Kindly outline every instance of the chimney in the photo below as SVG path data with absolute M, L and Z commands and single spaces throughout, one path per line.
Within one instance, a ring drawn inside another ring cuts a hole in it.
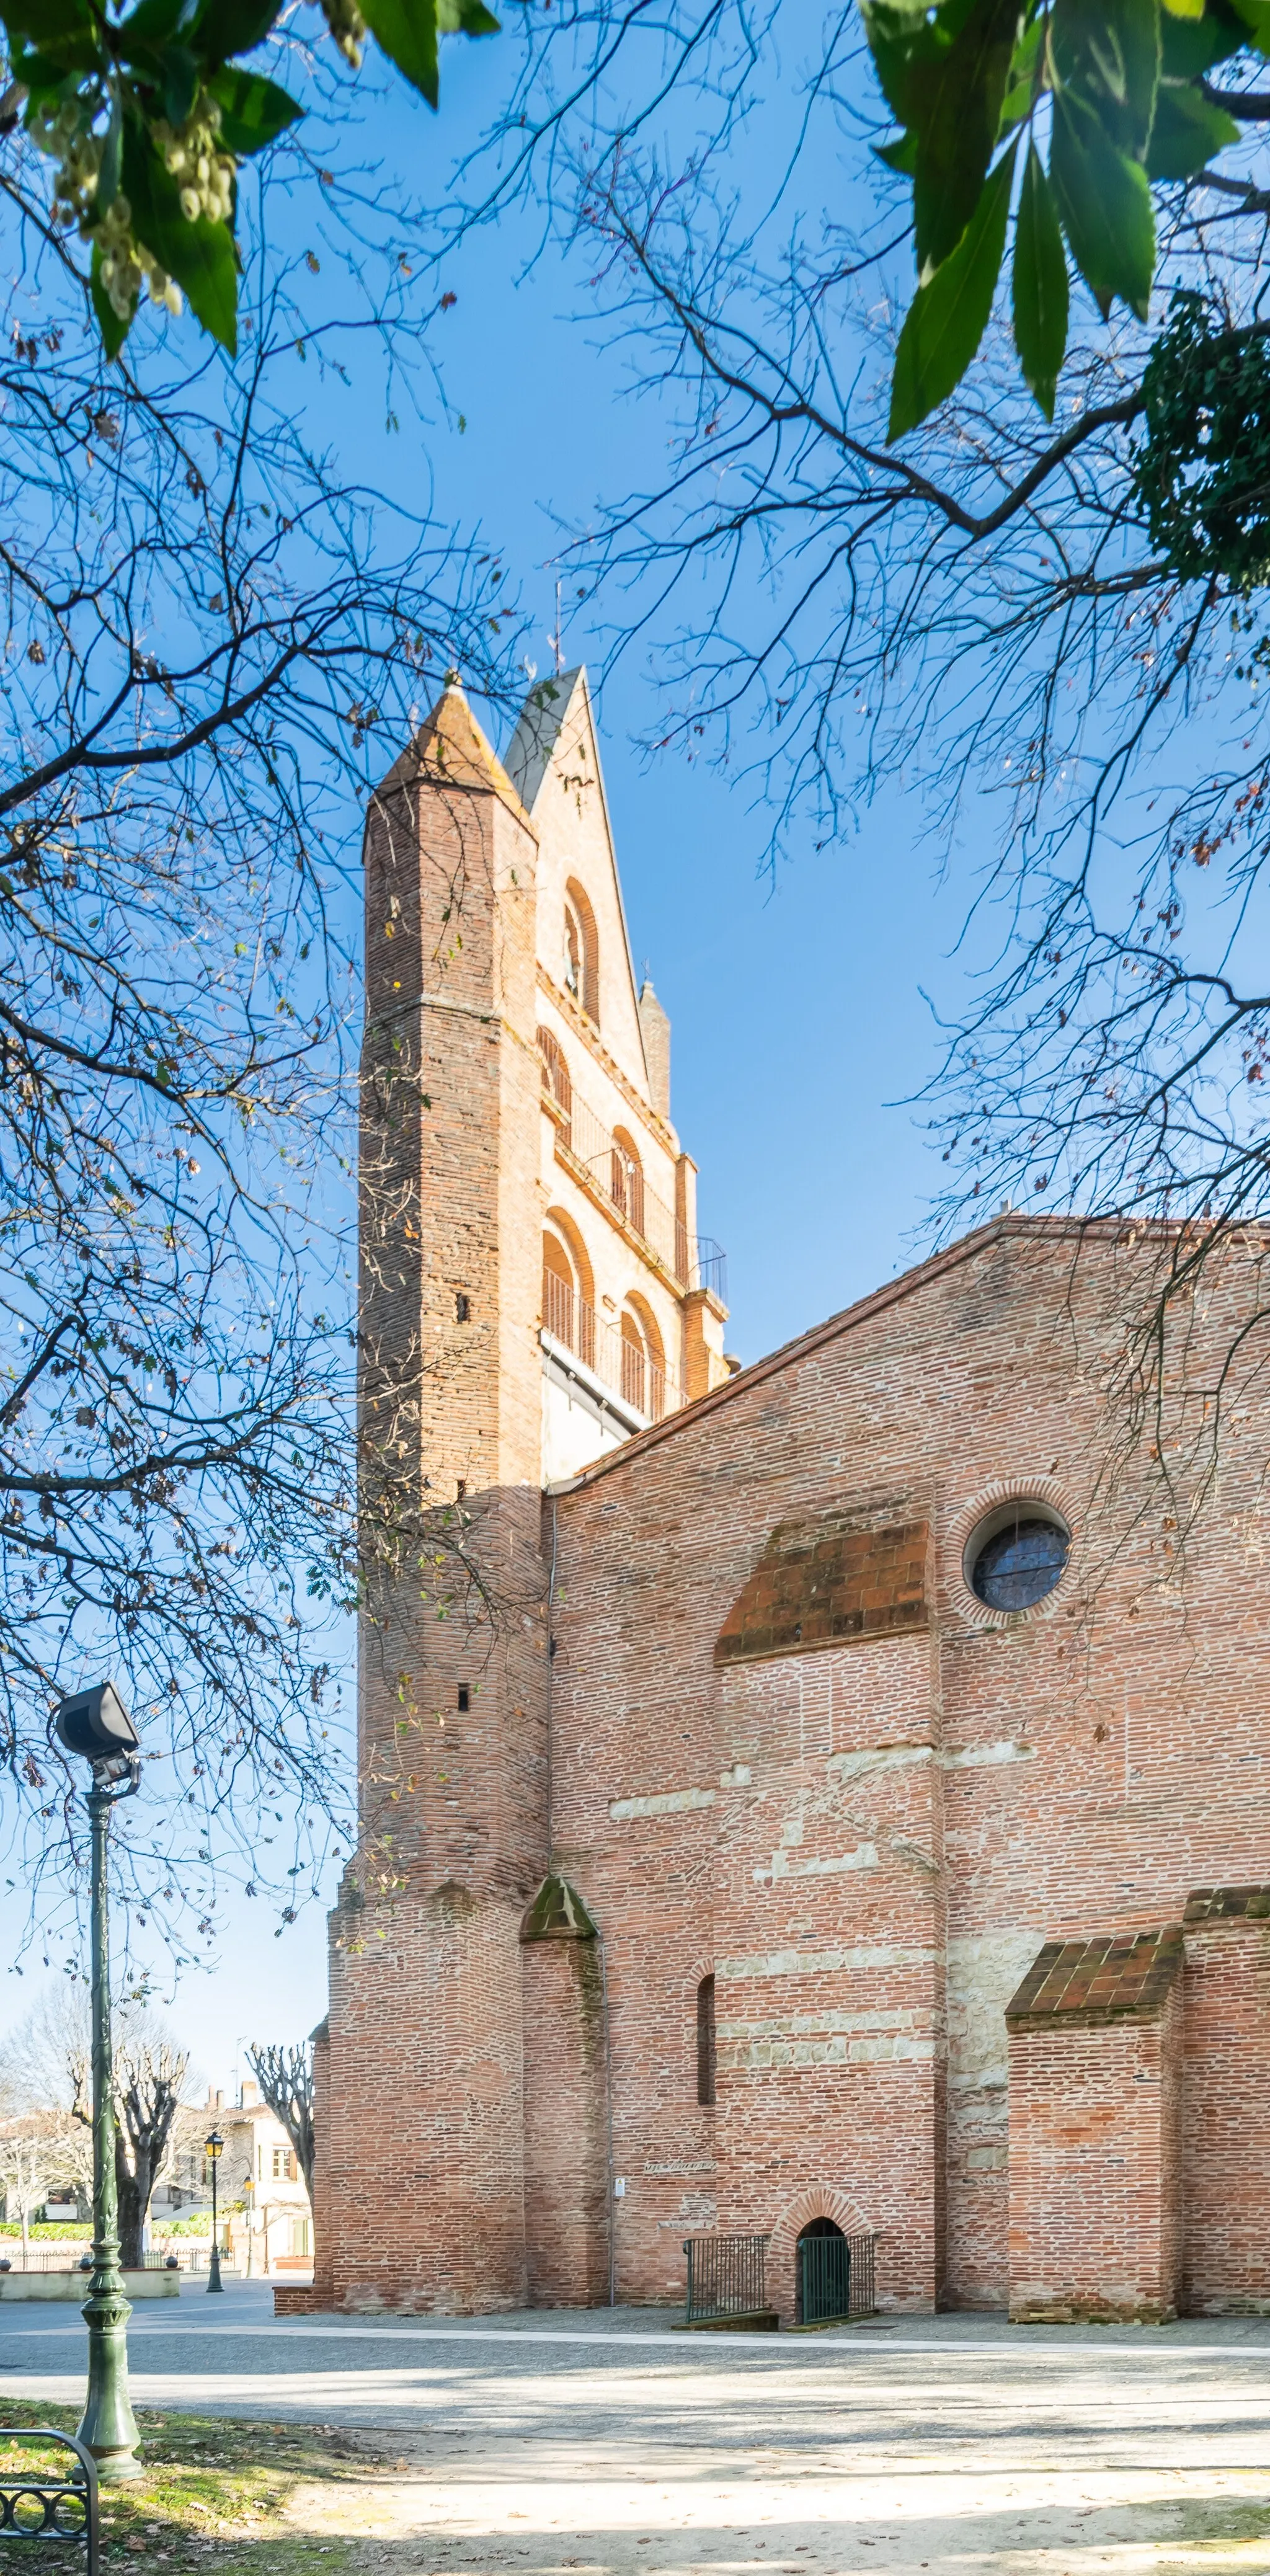
M 240 2107 L 247 2108 L 257 2106 L 259 2099 L 259 2091 L 257 2083 L 250 2079 L 244 2079 L 241 2085 L 240 2094 Z
M 653 1107 L 663 1119 L 670 1121 L 670 1021 L 659 1001 L 650 980 L 646 979 L 639 993 L 638 1008 Z

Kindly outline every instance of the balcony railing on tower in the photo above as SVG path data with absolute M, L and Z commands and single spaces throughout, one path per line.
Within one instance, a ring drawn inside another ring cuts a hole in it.
M 561 1052 L 553 1040 L 550 1053 L 543 1047 L 543 1088 L 556 1106 L 558 1146 L 564 1158 L 580 1165 L 589 1183 L 599 1188 L 669 1274 L 684 1288 L 708 1287 L 723 1301 L 726 1287 L 725 1256 L 711 1238 L 693 1238 L 677 1214 L 652 1187 L 639 1160 L 573 1087 Z
M 565 1280 L 549 1270 L 543 1276 L 543 1328 L 634 1409 L 655 1422 L 679 1407 L 680 1396 L 675 1382 L 646 1352 L 628 1340 Z

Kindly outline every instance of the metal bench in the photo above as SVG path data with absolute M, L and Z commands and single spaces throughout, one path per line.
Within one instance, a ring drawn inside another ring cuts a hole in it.
M 27 2541 L 47 2546 L 58 2541 L 79 2546 L 84 2550 L 83 2576 L 99 2576 L 100 2541 L 97 2467 L 92 2455 L 78 2439 L 49 2427 L 21 2428 L 0 2425 L 0 2451 L 11 2445 L 54 2445 L 73 2455 L 65 2476 L 35 2470 L 29 2477 L 13 2466 L 0 2465 L 0 2567 L 7 2543 Z

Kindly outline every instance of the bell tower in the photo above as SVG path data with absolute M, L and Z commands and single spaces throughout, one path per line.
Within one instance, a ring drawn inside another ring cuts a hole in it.
M 359 1349 L 359 1843 L 332 1920 L 330 2044 L 317 2257 L 323 2304 L 470 2309 L 512 2307 L 526 2298 L 519 1921 L 546 1868 L 544 1575 L 540 1552 L 540 1382 L 536 1157 L 541 1071 L 535 1044 L 535 833 L 515 791 L 454 684 L 373 797 L 365 833 L 366 1015 L 361 1071 Z

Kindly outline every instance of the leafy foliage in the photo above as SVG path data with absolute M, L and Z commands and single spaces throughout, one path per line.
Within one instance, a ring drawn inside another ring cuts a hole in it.
M 235 216 L 239 164 L 277 141 L 305 112 L 296 98 L 250 63 L 289 15 L 272 0 L 140 0 L 125 16 L 89 0 L 5 0 L 0 15 L 8 40 L 12 78 L 0 108 L 11 129 L 18 120 L 55 165 L 55 216 L 90 245 L 92 298 L 107 355 L 119 354 L 143 292 L 176 314 L 185 299 L 203 328 L 231 353 L 236 346 L 239 269 Z M 354 0 L 322 0 L 330 31 L 349 62 L 358 69 L 367 25 L 391 61 L 435 109 L 438 98 L 439 36 L 448 31 L 474 36 L 497 32 L 498 22 L 481 0 L 366 0 L 364 17 Z
M 1007 244 L 999 200 L 1011 193 L 1021 138 L 1026 145 L 1014 231 L 1012 300 L 1016 349 L 1023 376 L 1047 420 L 1053 417 L 1056 385 L 1067 342 L 1067 254 L 1106 319 L 1116 299 L 1145 321 L 1158 263 L 1153 183 L 1189 180 L 1239 135 L 1241 127 L 1207 82 L 1213 66 L 1245 53 L 1270 55 L 1270 11 L 1263 0 L 1005 0 L 861 0 L 874 69 L 903 135 L 882 150 L 889 167 L 910 178 L 918 286 L 896 357 L 890 439 L 915 428 L 958 384 L 979 347 Z
M 1147 436 L 1135 463 L 1135 483 L 1153 542 L 1184 580 L 1220 577 L 1236 592 L 1246 592 L 1270 579 L 1270 336 L 1264 323 L 1225 332 L 1202 296 L 1192 289 L 1175 294 L 1168 322 L 1154 345 L 1142 377 Z

